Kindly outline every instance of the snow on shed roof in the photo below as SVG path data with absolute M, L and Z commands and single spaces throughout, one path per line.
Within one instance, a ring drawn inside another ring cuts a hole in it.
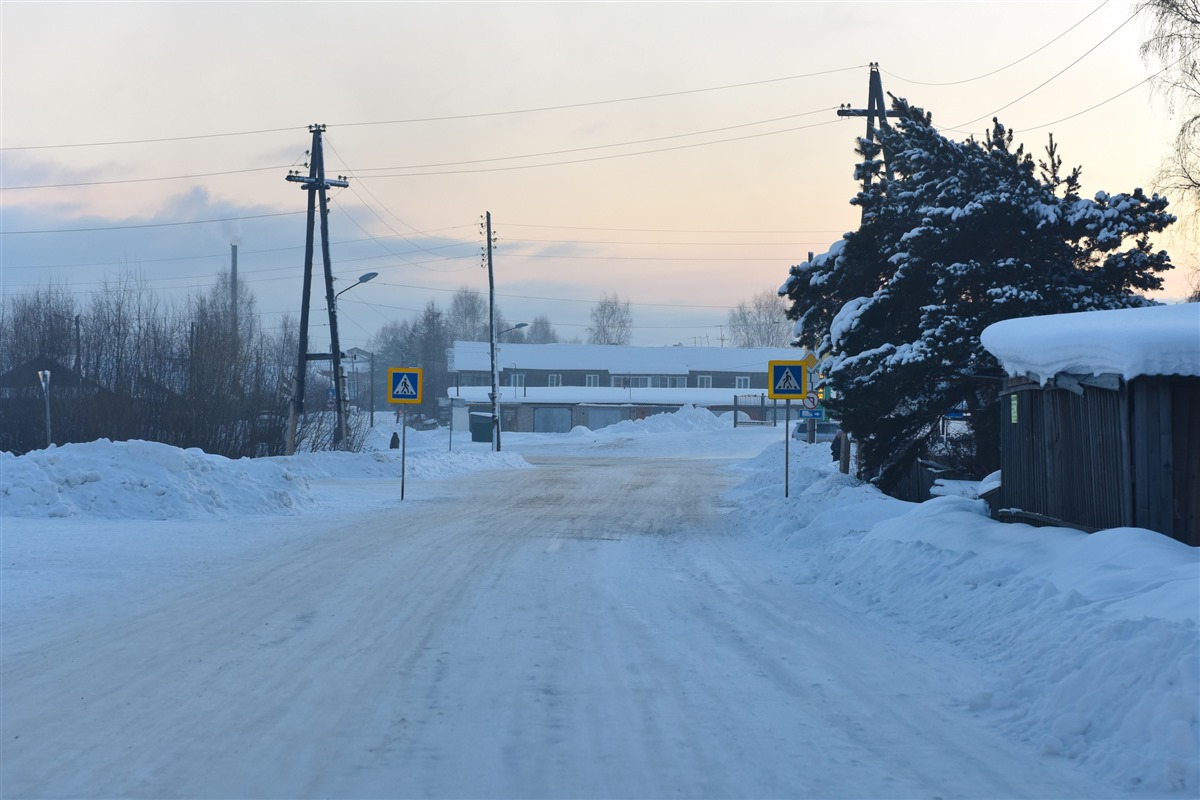
M 658 375 L 685 375 L 692 371 L 765 373 L 771 360 L 801 360 L 806 352 L 799 348 L 644 347 L 608 345 L 555 344 L 497 344 L 497 366 L 502 369 L 514 364 L 521 369 L 544 370 L 593 370 L 619 374 Z M 490 371 L 489 343 L 455 341 L 453 348 L 453 371 Z
M 1144 375 L 1177 375 L 1200 376 L 1200 303 L 1182 304 L 1052 315 L 1005 320 L 988 326 L 981 334 L 982 345 L 996 357 L 1008 375 L 1033 377 L 1044 383 L 1058 373 L 1093 374 L 1116 374 L 1127 380 Z

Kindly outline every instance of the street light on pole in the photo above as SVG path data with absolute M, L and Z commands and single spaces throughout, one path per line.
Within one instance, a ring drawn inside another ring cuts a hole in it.
M 379 275 L 375 272 L 368 272 L 360 276 L 356 282 L 333 295 L 330 312 L 331 356 L 334 384 L 334 393 L 336 417 L 336 425 L 333 438 L 333 449 L 340 449 L 346 437 L 346 419 L 344 383 L 341 372 L 341 356 L 336 319 L 336 310 L 337 298 L 342 294 L 359 285 L 368 282 Z
M 500 431 L 498 371 L 496 359 L 497 339 L 502 334 L 528 326 L 528 323 L 519 323 L 512 327 L 496 333 L 494 323 L 491 326 L 492 333 L 491 340 L 492 391 L 490 396 L 492 408 L 493 436 L 494 451 L 498 452 L 501 450 Z

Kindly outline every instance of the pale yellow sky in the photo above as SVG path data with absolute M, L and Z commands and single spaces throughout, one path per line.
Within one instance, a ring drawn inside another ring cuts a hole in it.
M 716 343 L 729 306 L 785 281 L 788 267 L 856 226 L 853 146 L 864 122 L 836 118 L 838 104 L 865 104 L 869 62 L 880 62 L 885 89 L 928 109 L 954 139 L 983 131 L 994 112 L 1039 156 L 1051 131 L 1069 165 L 1083 165 L 1085 193 L 1150 188 L 1175 124 L 1164 101 L 1143 85 L 1105 104 L 1155 71 L 1136 55 L 1146 30 L 1128 2 L 534 3 L 28 3 L 0 1 L 0 144 L 4 150 L 0 186 L 94 182 L 89 186 L 0 192 L 4 230 L 50 230 L 304 212 L 304 194 L 283 178 L 309 147 L 308 123 L 326 123 L 329 173 L 352 175 L 351 188 L 335 193 L 330 223 L 336 273 L 351 281 L 367 269 L 381 272 L 375 283 L 346 295 L 340 305 L 345 346 L 363 345 L 380 326 L 464 285 L 486 291 L 475 224 L 490 210 L 500 241 L 496 261 L 499 302 L 510 320 L 546 314 L 564 337 L 585 336 L 589 305 L 608 291 L 634 302 L 635 344 Z M 1 237 L 4 294 L 53 279 L 81 291 L 130 268 L 165 293 L 206 286 L 228 263 L 229 241 L 239 241 L 239 266 L 268 322 L 298 308 L 304 222 L 300 214 L 213 224 Z M 1182 296 L 1198 249 L 1183 230 L 1160 241 L 1180 266 L 1161 299 Z

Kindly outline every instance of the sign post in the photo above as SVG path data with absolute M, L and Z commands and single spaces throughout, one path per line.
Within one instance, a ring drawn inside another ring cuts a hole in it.
M 772 399 L 785 399 L 785 443 L 784 480 L 785 498 L 789 497 L 789 468 L 791 428 L 790 423 L 790 404 L 792 399 L 804 400 L 809 392 L 809 372 L 819 361 L 813 353 L 806 353 L 803 359 L 792 361 L 768 361 L 768 397 Z
M 388 402 L 395 404 L 418 404 L 422 403 L 423 385 L 423 371 L 419 368 L 389 368 L 388 372 L 389 384 Z M 405 491 L 407 411 L 402 416 L 401 455 L 401 500 L 404 501 Z

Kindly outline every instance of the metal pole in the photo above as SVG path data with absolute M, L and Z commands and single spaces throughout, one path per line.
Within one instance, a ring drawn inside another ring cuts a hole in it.
M 231 244 L 230 300 L 232 338 L 235 357 L 240 352 L 238 330 L 238 300 L 237 251 L 239 247 L 235 244 Z
M 403 502 L 405 495 L 406 456 L 407 409 L 405 409 L 403 416 L 401 440 L 401 448 L 402 452 L 401 457 L 401 499 Z
M 785 458 L 784 463 L 785 483 L 785 499 L 789 496 L 789 462 L 790 457 L 789 453 L 790 433 L 790 397 L 785 402 Z
M 493 450 L 497 452 L 501 451 L 501 442 L 499 408 L 498 375 L 496 357 L 497 342 L 495 316 L 495 289 L 492 250 L 491 212 L 486 212 L 487 265 L 489 285 L 489 312 L 490 352 L 492 383 L 491 400 L 492 412 Z
M 50 370 L 41 370 L 37 374 L 42 387 L 44 398 L 45 414 L 46 448 L 52 447 L 51 422 L 50 401 L 49 394 Z
M 375 424 L 374 420 L 375 406 L 374 378 L 375 370 L 375 355 L 372 351 L 370 354 L 370 370 L 369 389 L 371 397 L 370 406 L 370 424 L 373 430 Z

